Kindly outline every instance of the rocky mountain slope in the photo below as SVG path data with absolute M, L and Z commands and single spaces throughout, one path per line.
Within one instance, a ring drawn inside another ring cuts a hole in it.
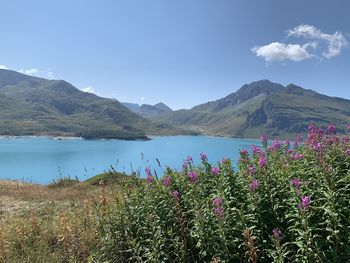
M 350 100 L 322 95 L 314 91 L 305 89 L 292 84 L 285 86 L 265 80 L 261 80 L 243 86 L 235 92 L 221 99 L 196 106 L 189 110 L 181 110 L 157 116 L 157 121 L 166 123 L 182 127 L 190 128 L 202 133 L 211 135 L 256 138 L 262 133 L 266 133 L 272 136 L 287 136 L 305 132 L 307 131 L 307 126 L 312 123 L 322 126 L 327 126 L 330 122 L 335 124 L 339 127 L 338 131 L 345 132 L 345 127 L 350 121 Z

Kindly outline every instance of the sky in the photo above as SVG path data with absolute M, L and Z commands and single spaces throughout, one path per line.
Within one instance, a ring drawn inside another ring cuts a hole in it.
M 54 0 L 50 1 L 44 0 L 0 0 L 0 68 L 15 70 L 30 75 L 53 79 L 63 79 L 84 91 L 126 102 L 153 104 L 163 102 L 174 109 L 190 108 L 201 103 L 221 98 L 235 91 L 245 84 L 262 79 L 266 79 L 286 85 L 290 83 L 328 95 L 342 97 L 350 99 L 350 0 L 295 0 L 291 1 L 271 0 L 120 0 Z

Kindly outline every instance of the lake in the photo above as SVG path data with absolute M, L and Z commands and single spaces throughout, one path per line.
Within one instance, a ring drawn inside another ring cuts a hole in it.
M 167 136 L 163 137 L 154 137 L 149 141 L 98 140 L 67 139 L 61 140 L 56 140 L 44 137 L 0 138 L 0 179 L 15 179 L 35 183 L 45 184 L 62 177 L 67 176 L 84 180 L 97 174 L 108 170 L 111 165 L 118 171 L 124 171 L 129 175 L 133 171 L 140 170 L 141 176 L 145 176 L 144 169 L 149 166 L 160 175 L 166 166 L 181 170 L 182 162 L 188 155 L 192 156 L 195 163 L 200 162 L 199 154 L 205 151 L 210 162 L 214 163 L 225 158 L 231 158 L 236 165 L 239 155 L 239 149 L 248 149 L 253 144 L 260 145 L 260 140 L 212 137 L 202 136 Z M 156 158 L 160 161 L 161 167 L 159 167 Z

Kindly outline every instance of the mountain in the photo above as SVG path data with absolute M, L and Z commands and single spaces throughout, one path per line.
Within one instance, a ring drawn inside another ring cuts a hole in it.
M 172 112 L 172 109 L 163 103 L 161 102 L 159 103 L 154 105 L 144 104 L 140 105 L 133 103 L 122 103 L 125 107 L 141 116 L 146 117 L 144 118 L 149 118 L 157 116 L 160 114 L 162 114 Z
M 166 124 L 156 124 L 151 121 L 140 116 L 129 110 L 117 101 L 112 99 L 102 98 L 90 93 L 83 92 L 73 86 L 67 82 L 62 80 L 49 80 L 30 76 L 19 73 L 15 71 L 0 69 L 0 135 L 41 135 L 64 136 L 81 136 L 85 138 L 109 138 L 132 139 L 147 139 L 146 134 L 159 135 L 177 134 L 187 133 L 187 131 L 175 128 Z
M 183 127 L 190 128 L 204 134 L 220 136 L 241 137 L 257 138 L 262 133 L 266 133 L 272 136 L 284 136 L 288 137 L 297 133 L 303 133 L 307 131 L 307 126 L 312 123 L 323 126 L 333 123 L 339 127 L 338 131 L 345 132 L 345 127 L 350 121 L 350 100 L 323 95 L 311 90 L 304 89 L 292 84 L 285 86 L 265 80 L 261 80 L 244 85 L 235 92 L 223 98 L 196 106 L 189 110 L 181 110 L 157 116 L 157 121 Z

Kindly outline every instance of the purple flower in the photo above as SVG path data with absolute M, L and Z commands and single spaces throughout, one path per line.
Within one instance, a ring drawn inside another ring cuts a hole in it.
M 249 185 L 250 190 L 251 192 L 255 192 L 258 188 L 260 184 L 258 180 L 257 179 L 253 179 Z
M 254 155 L 262 155 L 263 153 L 263 152 L 258 146 L 254 145 L 252 145 L 252 151 Z
M 223 200 L 219 197 L 215 197 L 212 202 L 212 205 L 215 207 L 219 207 L 223 205 Z
M 322 151 L 322 144 L 318 142 L 319 143 L 316 143 L 313 147 L 313 149 L 316 151 L 320 151 L 318 152 Z
M 282 231 L 278 228 L 274 228 L 272 231 L 272 235 L 274 239 L 279 241 L 283 239 L 283 235 Z
M 188 178 L 189 176 L 190 181 L 194 183 L 198 181 L 198 177 L 195 171 L 190 171 L 188 174 Z
M 348 137 L 343 137 L 342 140 L 343 145 L 344 144 L 348 144 L 350 140 Z
M 301 196 L 301 200 L 299 205 L 299 209 L 303 211 L 307 211 L 309 209 L 311 202 L 311 198 L 308 196 Z
M 303 158 L 303 154 L 299 153 L 296 153 L 295 156 L 294 156 L 296 160 L 301 160 Z
M 163 186 L 168 187 L 171 183 L 171 178 L 169 177 L 164 177 L 163 182 Z
M 211 169 L 211 173 L 214 175 L 218 175 L 220 170 L 219 169 L 218 167 L 212 167 Z
M 145 171 L 147 176 L 151 176 L 151 171 L 150 167 L 146 167 L 148 168 L 145 168 Z
M 215 207 L 213 210 L 215 215 L 216 215 L 217 218 L 221 218 L 223 216 L 224 212 L 224 208 L 222 207 Z
M 240 154 L 245 157 L 248 155 L 248 151 L 245 149 L 241 150 L 240 149 Z
M 174 199 L 174 200 L 178 202 L 180 199 L 180 193 L 176 190 L 172 192 L 171 191 L 171 195 Z
M 294 147 L 294 149 L 298 147 L 299 147 L 299 142 L 298 141 L 294 141 L 293 149 Z
M 349 156 L 350 156 L 350 149 L 348 149 L 344 152 Z
M 201 160 L 206 162 L 208 159 L 206 154 L 202 152 L 201 154 L 200 152 L 200 158 Z
M 347 125 L 348 132 L 350 132 L 350 124 Z
M 248 168 L 248 174 L 254 174 L 255 172 L 255 168 L 253 166 L 249 165 Z
M 260 156 L 259 159 L 258 163 L 260 167 L 262 167 L 266 166 L 267 162 L 268 161 L 264 158 L 266 157 Z
M 260 137 L 261 141 L 263 145 L 266 145 L 267 143 L 268 138 L 266 134 L 262 134 Z
M 327 132 L 330 134 L 336 134 L 336 129 L 334 125 L 333 124 L 329 124 L 327 128 Z
M 149 175 L 147 175 L 146 178 L 147 183 L 152 184 L 154 180 L 153 176 Z
M 193 164 L 193 160 L 191 156 L 188 156 L 185 162 L 188 164 Z
M 147 177 L 146 175 L 146 179 L 147 183 L 152 184 L 154 180 L 154 179 L 151 173 L 151 169 L 148 167 L 146 167 L 145 170 Z
M 292 178 L 291 181 L 291 185 L 296 188 L 299 188 L 301 186 L 301 182 L 300 179 L 296 178 Z

